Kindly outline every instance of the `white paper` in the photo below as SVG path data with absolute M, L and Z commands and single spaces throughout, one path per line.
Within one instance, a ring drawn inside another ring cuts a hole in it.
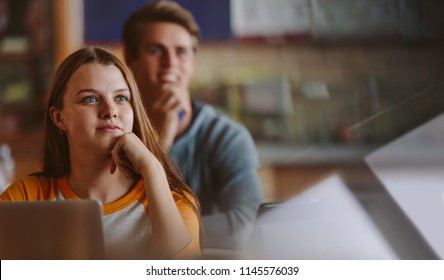
M 263 36 L 281 36 L 287 34 L 300 34 L 309 33 L 311 24 L 310 19 L 309 0 L 231 0 L 231 26 L 233 33 L 236 37 Z

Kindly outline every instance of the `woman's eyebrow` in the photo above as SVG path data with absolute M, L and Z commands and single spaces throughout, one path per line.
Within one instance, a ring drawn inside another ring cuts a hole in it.
M 123 89 L 118 89 L 113 92 L 126 92 L 130 93 L 130 92 L 129 88 L 121 88 Z
M 99 91 L 95 89 L 91 88 L 87 88 L 79 90 L 76 94 L 76 96 L 84 92 L 99 93 Z

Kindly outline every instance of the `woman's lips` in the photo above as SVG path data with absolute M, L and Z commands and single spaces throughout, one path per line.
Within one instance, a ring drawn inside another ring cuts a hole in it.
M 122 129 L 118 126 L 114 125 L 104 125 L 106 126 L 102 126 L 98 128 L 98 130 L 103 131 L 113 131 L 120 130 Z

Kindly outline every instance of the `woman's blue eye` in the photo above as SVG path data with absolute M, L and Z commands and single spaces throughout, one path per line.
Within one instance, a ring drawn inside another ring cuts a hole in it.
M 126 98 L 128 97 L 122 96 L 117 96 L 116 99 L 117 101 L 122 102 L 129 100 Z
M 96 98 L 92 96 L 87 96 L 89 97 L 86 97 L 82 100 L 86 103 L 92 103 L 97 101 L 97 100 Z

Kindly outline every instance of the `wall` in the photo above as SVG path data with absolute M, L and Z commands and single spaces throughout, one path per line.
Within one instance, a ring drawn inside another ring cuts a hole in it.
M 225 86 L 284 74 L 288 76 L 292 89 L 294 112 L 284 116 L 283 140 L 291 141 L 302 144 L 307 143 L 330 143 L 339 141 L 340 126 L 351 126 L 410 97 L 415 94 L 444 80 L 444 52 L 442 52 L 442 44 L 391 44 L 373 43 L 368 45 L 352 43 L 318 45 L 314 44 L 286 45 L 209 44 L 202 46 L 198 53 L 198 65 L 194 82 L 196 96 L 214 102 L 230 113 L 230 108 L 223 107 L 230 104 L 223 98 L 213 96 L 229 93 Z M 330 96 L 326 98 L 310 98 L 304 95 L 301 89 L 304 84 L 313 82 L 326 83 Z M 256 124 L 247 115 L 239 118 L 254 130 Z M 386 130 L 380 135 L 380 139 L 390 136 Z M 254 115 L 257 120 L 262 116 Z M 415 104 L 420 107 L 425 104 Z
M 322 43 L 318 42 L 285 44 L 274 41 L 269 44 L 261 43 L 240 43 L 224 40 L 218 43 L 205 43 L 199 51 L 196 77 L 193 82 L 193 95 L 214 104 L 228 113 L 234 118 L 246 124 L 257 140 L 282 141 L 305 145 L 316 143 L 325 145 L 358 142 L 382 142 L 394 137 L 414 126 L 420 120 L 428 117 L 429 105 L 421 101 L 414 104 L 415 117 L 409 116 L 410 107 L 385 116 L 376 129 L 363 133 L 354 131 L 350 132 L 350 128 L 427 88 L 439 82 L 444 71 L 442 47 L 444 43 L 403 43 L 407 38 L 392 38 L 385 42 L 383 38 L 360 41 L 356 38 L 348 41 Z M 88 15 L 83 15 L 81 1 L 73 1 L 78 3 L 68 5 L 71 1 L 63 0 L 59 21 L 66 24 L 58 34 L 70 34 L 61 40 L 58 58 L 79 46 L 78 39 L 83 37 L 82 24 L 84 18 L 87 31 L 98 29 L 101 25 L 116 29 L 113 33 L 120 34 L 119 25 L 115 26 L 115 22 L 125 14 L 131 5 L 138 6 L 144 2 L 135 0 L 128 4 L 113 4 L 103 16 L 103 20 L 88 28 Z M 256 83 L 284 76 L 289 79 L 293 111 L 275 115 L 257 113 L 251 114 L 242 109 L 245 104 L 242 100 L 246 84 Z M 417 29 L 421 31 L 436 31 L 442 36 L 440 5 L 430 5 L 420 3 L 415 11 L 418 15 L 427 14 L 432 24 L 417 27 L 435 27 L 430 30 Z M 326 85 L 329 97 L 315 98 L 306 96 L 302 90 L 305 84 Z M 224 9 L 216 8 L 216 0 L 204 5 L 198 4 L 196 14 L 198 20 L 208 16 L 208 11 L 217 10 L 226 17 L 228 12 Z M 110 44 L 116 53 L 122 57 L 117 35 Z M 100 7 L 100 4 L 84 3 L 91 13 L 89 17 L 97 19 L 92 7 Z M 124 5 L 124 13 L 113 17 L 111 11 L 120 5 Z M 70 19 L 78 19 L 76 30 L 68 30 Z M 206 29 L 208 24 L 203 24 L 204 34 L 211 34 Z M 195 1 L 183 1 L 185 6 L 190 5 Z M 418 20 L 428 22 L 425 18 L 414 18 Z M 209 37 L 210 41 L 222 37 Z M 222 25 L 220 21 L 213 24 Z

